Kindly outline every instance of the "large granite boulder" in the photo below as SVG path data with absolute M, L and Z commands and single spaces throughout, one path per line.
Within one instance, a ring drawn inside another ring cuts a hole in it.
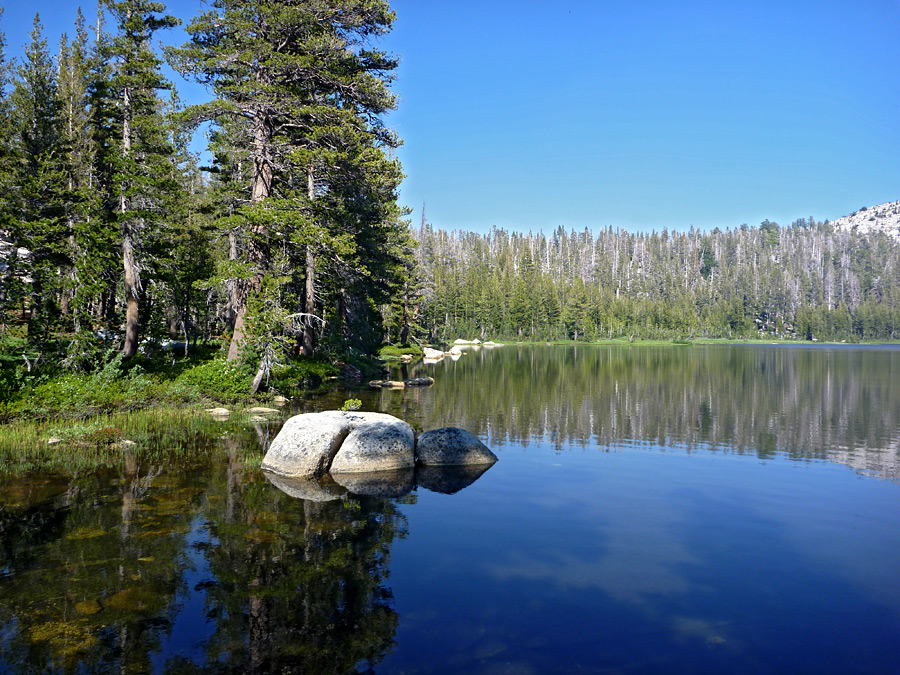
M 407 424 L 392 415 L 384 413 L 352 411 L 343 413 L 350 426 L 351 431 L 364 424 L 371 422 L 381 422 L 390 423 L 399 422 L 402 424 Z
M 439 359 L 443 358 L 444 354 L 443 350 L 438 350 L 431 348 L 427 347 L 423 349 L 423 357 L 426 359 Z
M 324 475 L 328 470 L 335 455 L 347 436 L 351 433 L 352 424 L 348 416 L 338 410 L 316 413 L 302 414 L 289 418 L 270 446 L 262 462 L 261 469 L 284 477 L 303 477 Z
M 451 427 L 446 427 L 422 433 L 419 437 L 416 444 L 416 454 L 420 463 L 424 465 L 449 465 L 454 466 L 467 465 L 494 464 L 498 459 L 494 453 L 476 437 L 469 432 L 459 428 Z
M 348 419 L 353 417 L 360 418 L 344 441 L 331 463 L 331 471 L 333 475 L 344 473 L 360 473 L 393 470 L 413 467 L 415 463 L 415 435 L 411 426 L 405 422 L 391 416 L 377 413 L 353 413 Z

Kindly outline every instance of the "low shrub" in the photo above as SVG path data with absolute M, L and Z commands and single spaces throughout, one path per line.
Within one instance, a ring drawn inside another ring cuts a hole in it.
M 338 369 L 333 363 L 315 358 L 302 358 L 287 364 L 274 368 L 269 383 L 270 388 L 285 393 L 298 391 L 318 386 L 327 378 L 338 375 Z
M 233 400 L 246 396 L 249 391 L 253 376 L 248 370 L 234 362 L 230 362 L 223 359 L 217 359 L 199 364 L 184 370 L 174 381 L 173 388 L 186 393 L 185 387 L 195 387 L 201 394 L 219 400 Z

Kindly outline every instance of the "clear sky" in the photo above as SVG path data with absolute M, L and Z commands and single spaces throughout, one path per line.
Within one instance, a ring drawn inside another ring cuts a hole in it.
M 395 84 L 401 106 L 388 120 L 406 141 L 398 153 L 407 175 L 400 194 L 417 224 L 425 201 L 428 220 L 440 228 L 485 230 L 495 225 L 521 231 L 613 226 L 635 230 L 728 227 L 770 219 L 785 225 L 800 217 L 832 220 L 866 206 L 900 199 L 900 0 L 680 2 L 541 0 L 393 0 L 398 22 L 382 45 L 402 58 Z M 12 55 L 26 42 L 34 12 L 40 11 L 50 43 L 71 26 L 78 3 L 59 0 L 0 0 L 6 9 L 2 23 Z M 170 11 L 187 20 L 202 4 L 181 0 L 169 3 Z M 183 99 L 201 101 L 203 89 L 178 83 Z M 87 17 L 94 16 L 94 1 L 82 3 Z

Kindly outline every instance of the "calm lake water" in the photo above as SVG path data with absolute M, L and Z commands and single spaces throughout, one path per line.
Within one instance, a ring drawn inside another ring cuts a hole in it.
M 690 673 L 900 673 L 900 348 L 744 346 L 626 347 L 508 347 L 470 351 L 458 360 L 411 368 L 404 375 L 431 373 L 437 381 L 431 389 L 342 391 L 298 403 L 297 412 L 337 407 L 349 396 L 363 399 L 363 409 L 390 412 L 425 430 L 451 424 L 473 430 L 501 459 L 481 476 L 421 475 L 393 481 L 391 498 L 357 495 L 317 503 L 290 496 L 255 469 L 262 448 L 282 422 L 214 424 L 195 450 L 164 461 L 128 454 L 117 468 L 77 473 L 0 476 L 0 672 L 583 673 L 683 672 Z

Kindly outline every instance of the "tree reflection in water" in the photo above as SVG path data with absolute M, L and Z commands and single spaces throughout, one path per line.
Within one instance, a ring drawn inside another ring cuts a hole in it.
M 372 667 L 392 647 L 398 620 L 386 582 L 392 542 L 407 531 L 397 500 L 347 497 L 324 503 L 294 499 L 269 483 L 245 457 L 245 446 L 233 441 L 224 456 L 171 467 L 143 466 L 132 456 L 120 472 L 63 477 L 19 476 L 0 480 L 0 671 L 238 672 L 352 673 Z

